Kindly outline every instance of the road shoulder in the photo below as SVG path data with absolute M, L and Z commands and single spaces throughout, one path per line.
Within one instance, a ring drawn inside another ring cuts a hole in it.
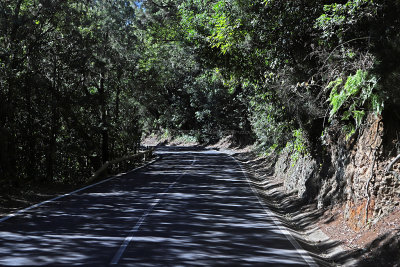
M 103 179 L 97 180 L 90 184 L 63 184 L 59 183 L 37 184 L 33 183 L 16 187 L 10 186 L 6 188 L 3 188 L 0 198 L 0 219 L 19 212 L 20 210 L 29 209 L 32 207 L 59 197 L 69 195 L 95 184 L 97 184 L 116 176 L 112 175 L 109 176 L 103 177 Z M 158 160 L 158 155 L 134 166 L 131 170 L 125 173 L 127 173 L 138 170 L 151 164 Z
M 246 151 L 242 153 L 243 150 L 238 153 L 237 151 L 225 148 L 218 150 L 229 155 L 240 161 L 243 166 L 246 170 L 250 179 L 262 201 L 274 214 L 301 246 L 305 250 L 307 251 L 320 266 L 357 266 L 357 252 L 346 249 L 339 240 L 333 240 L 325 233 L 320 229 L 319 224 L 324 214 L 324 210 L 318 210 L 315 203 L 304 203 L 294 194 L 288 194 L 284 189 L 283 182 L 273 177 L 273 162 L 266 158 L 258 157 L 254 153 Z

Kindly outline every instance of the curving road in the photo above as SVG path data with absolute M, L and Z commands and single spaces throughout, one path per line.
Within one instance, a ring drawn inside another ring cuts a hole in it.
M 37 265 L 60 266 L 201 266 L 316 266 L 315 262 L 298 245 L 284 229 L 270 216 L 269 211 L 262 206 L 253 192 L 241 167 L 233 158 L 223 153 L 192 148 L 164 147 L 157 150 L 162 159 L 142 169 L 114 177 L 98 184 L 39 205 L 0 220 L 0 266 L 33 266 Z

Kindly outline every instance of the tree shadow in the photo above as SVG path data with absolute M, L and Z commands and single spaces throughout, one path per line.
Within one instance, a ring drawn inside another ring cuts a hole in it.
M 137 172 L 121 174 L 110 181 L 49 203 L 0 223 L 0 266 L 27 265 L 69 266 L 73 265 L 96 266 L 108 266 L 122 244 L 129 240 L 127 247 L 118 263 L 123 266 L 266 266 L 307 266 L 298 252 L 275 226 L 272 219 L 266 215 L 246 180 L 239 165 L 228 156 L 209 151 L 203 151 L 199 148 L 170 148 L 161 150 L 163 159 Z
M 282 223 L 294 235 L 296 239 L 303 248 L 310 252 L 318 264 L 322 266 L 400 266 L 400 230 L 396 229 L 389 233 L 382 235 L 367 245 L 365 249 L 361 249 L 343 250 L 343 242 L 326 239 L 320 242 L 316 241 L 310 241 L 303 237 L 306 231 L 308 235 L 312 235 L 317 232 L 316 225 L 320 221 L 326 211 L 322 209 L 318 210 L 315 202 L 307 202 L 298 198 L 296 192 L 292 193 L 286 193 L 278 188 L 283 187 L 283 182 L 272 178 L 274 164 L 267 163 L 267 167 L 260 168 L 264 159 L 253 160 L 255 155 L 252 153 L 243 153 L 234 155 L 246 163 L 246 167 L 249 171 L 251 179 L 251 183 L 262 201 L 279 219 Z M 336 218 L 330 217 L 323 222 L 328 223 Z M 254 170 L 258 170 L 261 174 L 254 175 Z M 320 255 L 331 255 L 329 257 Z

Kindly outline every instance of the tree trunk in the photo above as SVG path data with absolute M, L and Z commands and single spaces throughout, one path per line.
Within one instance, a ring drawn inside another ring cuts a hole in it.
M 118 72 L 118 78 L 116 88 L 115 107 L 115 121 L 114 119 L 115 126 L 115 130 L 118 131 L 119 120 L 120 106 L 120 102 L 121 86 L 119 82 L 121 79 L 122 75 L 122 71 Z M 113 137 L 111 143 L 112 141 L 112 148 L 113 158 L 114 158 L 118 157 L 118 153 L 116 153 L 115 149 L 116 143 L 117 141 L 115 137 Z
M 23 0 L 19 0 L 16 5 L 12 19 L 13 22 L 10 31 L 10 38 L 8 43 L 9 49 L 11 53 L 8 62 L 10 67 L 7 68 L 6 75 L 7 87 L 5 104 L 7 102 L 7 110 L 4 111 L 5 115 L 4 122 L 5 127 L 3 129 L 5 143 L 4 149 L 6 152 L 7 157 L 4 161 L 4 178 L 8 180 L 12 183 L 16 182 L 17 172 L 17 158 L 16 153 L 17 141 L 15 135 L 16 131 L 15 112 L 15 98 L 16 93 L 15 91 L 20 89 L 16 84 L 16 80 L 14 72 L 17 66 L 17 52 L 15 38 L 16 40 L 16 34 L 19 27 L 18 23 L 20 10 Z
M 54 181 L 54 163 L 56 155 L 56 141 L 58 129 L 59 116 L 58 111 L 57 103 L 55 94 L 58 89 L 57 86 L 58 75 L 57 70 L 57 58 L 54 52 L 53 59 L 53 79 L 52 84 L 50 102 L 51 100 L 51 115 L 50 132 L 48 148 L 47 155 L 47 162 L 46 181 Z
M 36 163 L 36 159 L 35 146 L 36 139 L 34 135 L 33 115 L 32 100 L 32 88 L 29 84 L 28 77 L 30 76 L 26 76 L 27 78 L 25 82 L 26 97 L 25 102 L 27 114 L 26 128 L 25 137 L 23 140 L 27 140 L 27 147 L 28 151 L 23 151 L 27 154 L 21 156 L 27 157 L 26 166 L 25 173 L 26 171 L 26 177 L 29 181 L 33 181 L 35 179 L 40 179 L 40 176 L 35 167 Z
M 108 132 L 107 117 L 106 119 L 107 114 L 106 110 L 105 81 L 105 74 L 103 70 L 100 77 L 100 84 L 99 93 L 100 99 L 101 117 L 101 121 L 102 129 L 101 127 L 102 139 L 102 160 L 103 164 L 107 161 L 109 160 L 109 151 L 108 144 L 109 140 L 108 136 Z

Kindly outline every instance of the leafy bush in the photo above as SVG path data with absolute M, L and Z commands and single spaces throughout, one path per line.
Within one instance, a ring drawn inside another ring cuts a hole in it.
M 192 144 L 197 142 L 198 141 L 196 137 L 191 135 L 185 134 L 183 134 L 179 136 L 175 138 L 174 137 L 174 142 L 185 144 Z
M 343 4 L 335 3 L 328 5 L 324 5 L 324 13 L 318 18 L 316 22 L 315 27 L 323 30 L 322 38 L 328 38 L 337 37 L 341 40 L 347 32 L 357 24 L 359 24 L 365 20 L 376 14 L 377 10 L 373 0 L 351 0 Z
M 293 131 L 293 139 L 292 141 L 287 143 L 287 146 L 292 147 L 293 151 L 291 155 L 292 163 L 292 165 L 294 165 L 300 157 L 308 154 L 308 149 L 306 145 L 306 142 L 303 131 L 301 129 L 297 129 Z
M 352 118 L 354 121 L 355 125 L 347 124 L 344 130 L 348 133 L 348 137 L 352 135 L 355 131 L 355 130 L 361 126 L 363 119 L 367 111 L 371 110 L 376 114 L 380 114 L 383 109 L 383 102 L 376 91 L 377 78 L 368 74 L 368 72 L 359 69 L 355 74 L 348 77 L 344 85 L 343 84 L 343 79 L 339 78 L 329 83 L 328 89 L 331 89 L 329 100 L 331 106 L 330 115 L 330 121 L 336 116 L 339 116 L 344 121 L 348 121 Z M 340 109 L 342 112 L 339 113 Z
M 256 88 L 256 94 L 252 98 L 250 102 L 251 117 L 250 118 L 251 124 L 258 141 L 258 145 L 261 150 L 266 151 L 278 149 L 278 150 L 282 149 L 291 137 L 292 122 L 287 120 L 285 116 L 285 108 L 273 102 L 271 96 L 260 88 Z

